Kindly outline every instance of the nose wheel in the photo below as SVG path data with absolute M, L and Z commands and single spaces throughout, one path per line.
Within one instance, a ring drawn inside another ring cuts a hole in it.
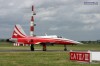
M 64 45 L 64 51 L 67 51 L 67 47 L 68 46 Z

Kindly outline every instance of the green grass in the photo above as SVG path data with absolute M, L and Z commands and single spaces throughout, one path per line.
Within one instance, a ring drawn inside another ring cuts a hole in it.
M 11 53 L 5 52 L 7 53 L 0 53 L 0 66 L 85 66 L 83 65 L 88 66 L 95 66 L 93 65 L 98 66 L 100 65 L 98 64 L 82 64 L 77 62 L 73 62 L 69 60 L 69 56 L 67 52 L 9 52 Z
M 58 45 L 54 46 L 47 46 L 47 49 L 49 50 L 45 51 L 40 50 L 42 51 L 33 51 L 33 52 L 31 51 L 27 52 L 29 51 L 14 52 L 0 52 L 0 66 L 100 66 L 100 65 L 99 61 L 98 63 L 90 63 L 92 64 L 86 63 L 81 63 L 73 61 L 70 61 L 69 58 L 69 53 L 64 51 L 60 52 L 62 51 L 53 52 L 55 51 L 47 52 L 50 50 L 63 50 L 63 46 L 61 45 Z M 76 45 L 71 46 L 73 45 L 68 46 L 68 49 L 71 50 L 71 49 L 74 50 L 95 50 L 99 51 L 100 50 L 100 46 L 99 44 L 95 45 L 96 44 L 93 44 L 89 45 L 78 45 L 74 46 Z M 13 44 L 7 43 L 0 43 L 0 50 L 30 50 L 30 48 L 28 47 L 21 47 L 23 46 L 19 47 L 15 47 L 11 45 Z M 42 47 L 37 45 L 36 47 L 35 45 L 35 49 L 42 49 Z

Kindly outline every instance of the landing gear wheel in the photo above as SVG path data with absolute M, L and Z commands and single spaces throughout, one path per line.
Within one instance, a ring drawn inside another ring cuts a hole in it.
M 67 49 L 64 49 L 64 51 L 67 51 Z
M 43 51 L 46 51 L 46 44 L 43 44 Z
M 34 45 L 32 43 L 30 47 L 31 51 L 34 51 Z
M 65 44 L 64 47 L 64 51 L 67 51 L 67 48 Z

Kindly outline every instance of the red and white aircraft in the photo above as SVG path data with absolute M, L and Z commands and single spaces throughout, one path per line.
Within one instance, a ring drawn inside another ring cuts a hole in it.
M 66 45 L 77 44 L 82 44 L 80 42 L 68 39 L 62 38 L 60 36 L 60 38 L 56 36 L 38 36 L 30 37 L 32 36 L 27 36 L 20 25 L 16 24 L 14 28 L 14 30 L 12 36 L 9 40 L 10 41 L 15 42 L 21 44 L 35 44 L 33 45 L 39 44 L 43 45 L 43 51 L 46 51 L 46 44 L 50 43 L 51 44 L 59 44 L 64 45 L 65 49 L 64 47 L 65 52 L 67 50 Z M 33 50 L 35 49 L 31 47 L 31 50 Z

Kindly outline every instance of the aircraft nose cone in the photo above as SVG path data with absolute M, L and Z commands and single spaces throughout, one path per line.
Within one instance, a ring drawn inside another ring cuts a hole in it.
M 73 43 L 78 44 L 84 44 L 82 43 L 77 41 L 73 41 Z
M 83 44 L 83 43 L 76 41 L 68 39 L 64 39 L 67 41 L 68 41 L 73 44 Z

